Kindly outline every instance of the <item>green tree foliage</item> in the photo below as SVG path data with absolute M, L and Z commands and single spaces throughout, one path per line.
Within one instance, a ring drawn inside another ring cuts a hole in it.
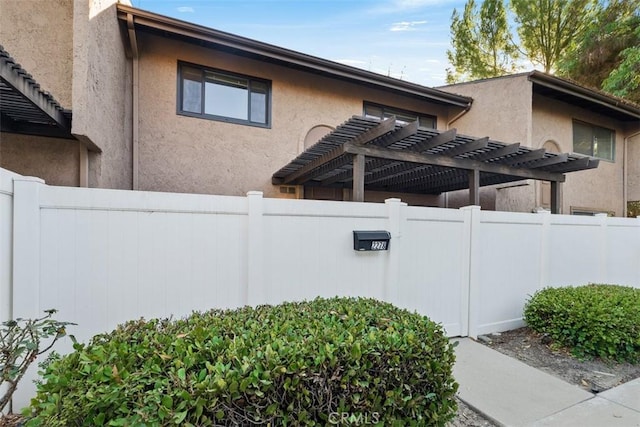
M 452 17 L 451 29 L 453 50 L 448 50 L 447 55 L 450 62 L 453 66 L 453 70 L 447 68 L 447 82 L 453 83 L 465 80 L 493 77 L 506 74 L 516 70 L 517 48 L 511 40 L 507 20 L 506 10 L 502 0 L 483 0 L 478 11 L 475 0 L 469 0 L 465 5 L 462 17 L 455 8 Z
M 563 56 L 575 49 L 587 30 L 598 8 L 596 0 L 511 0 L 511 6 L 515 15 L 515 20 L 522 47 L 530 61 L 541 65 L 547 73 L 555 71 L 559 62 Z
M 611 72 L 607 78 L 603 82 L 602 88 L 606 91 L 618 96 L 623 97 L 635 102 L 640 103 L 640 25 L 635 32 L 636 44 L 621 51 L 619 56 L 622 60 L 618 67 Z
M 558 73 L 577 81 L 586 86 L 605 90 L 613 94 L 640 103 L 640 0 L 611 0 L 603 7 L 599 8 L 598 12 L 574 50 L 565 55 L 559 65 Z
M 640 216 L 640 201 L 629 201 L 627 204 L 627 217 L 634 218 Z

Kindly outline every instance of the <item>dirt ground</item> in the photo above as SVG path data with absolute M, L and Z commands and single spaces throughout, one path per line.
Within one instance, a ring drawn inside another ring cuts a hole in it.
M 495 427 L 497 425 L 488 420 L 468 406 L 463 402 L 458 399 L 458 411 L 456 416 L 446 427 Z
M 593 393 L 598 393 L 621 384 L 640 377 L 640 364 L 619 363 L 597 359 L 581 361 L 572 356 L 566 349 L 554 349 L 550 339 L 535 332 L 526 327 L 506 332 L 480 337 L 478 341 L 500 352 L 562 379 L 567 382 L 577 385 Z

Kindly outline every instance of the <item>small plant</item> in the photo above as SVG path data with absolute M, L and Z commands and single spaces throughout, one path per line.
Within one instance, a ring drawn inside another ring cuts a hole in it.
M 573 354 L 580 359 L 595 357 L 635 363 L 640 359 L 640 289 L 616 285 L 592 284 L 587 286 L 554 288 L 546 288 L 535 293 L 527 302 L 524 309 L 524 320 L 534 331 L 547 334 L 555 341 L 570 348 Z
M 36 319 L 24 319 L 20 318 L 3 322 L 0 331 L 0 389 L 4 390 L 0 400 L 0 413 L 9 402 L 19 383 L 29 367 L 34 362 L 38 356 L 52 348 L 56 341 L 66 334 L 65 330 L 66 326 L 74 324 L 69 322 L 61 322 L 51 318 L 58 310 L 45 310 L 46 315 Z M 47 346 L 42 349 L 43 341 L 51 339 Z
M 51 362 L 43 373 L 43 380 L 27 414 L 32 417 L 27 426 L 112 425 L 196 426 L 231 425 L 332 425 L 347 420 L 393 426 L 429 425 L 442 426 L 455 415 L 457 385 L 452 375 L 454 356 L 453 348 L 440 326 L 423 316 L 371 299 L 335 298 L 252 308 L 196 313 L 182 320 L 143 320 L 128 322 L 109 334 L 95 336 L 87 345 L 75 344 L 75 352 Z

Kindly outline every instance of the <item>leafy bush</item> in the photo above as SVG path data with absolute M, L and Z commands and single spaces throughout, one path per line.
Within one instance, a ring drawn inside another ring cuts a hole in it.
M 31 364 L 35 361 L 38 356 L 52 348 L 56 341 L 66 335 L 65 327 L 74 323 L 57 321 L 51 317 L 58 311 L 56 309 L 45 310 L 46 315 L 35 319 L 24 319 L 20 318 L 3 322 L 0 328 L 0 388 L 2 392 L 0 396 L 0 413 L 5 409 L 22 378 Z
M 94 337 L 88 345 L 76 344 L 74 353 L 49 363 L 27 415 L 33 416 L 28 426 L 123 425 L 306 425 L 369 422 L 385 425 L 443 425 L 454 416 L 456 409 L 454 396 L 458 386 L 452 376 L 454 353 L 440 326 L 425 317 L 370 299 L 335 298 L 252 308 L 246 307 L 231 311 L 212 310 L 175 321 L 168 320 L 132 321 L 120 326 L 111 333 Z
M 640 358 L 640 289 L 615 285 L 592 284 L 578 287 L 546 288 L 535 293 L 526 304 L 524 310 L 524 320 L 535 331 L 547 334 L 558 343 L 571 348 L 573 354 L 579 358 L 597 357 L 622 361 L 637 362 Z

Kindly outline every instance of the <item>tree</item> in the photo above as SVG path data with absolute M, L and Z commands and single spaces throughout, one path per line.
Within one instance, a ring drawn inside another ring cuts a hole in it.
M 622 61 L 618 67 L 612 71 L 608 77 L 604 80 L 602 88 L 606 91 L 618 96 L 623 97 L 635 102 L 640 103 L 640 45 L 637 45 L 624 49 L 620 54 Z M 636 32 L 640 41 L 640 26 Z
M 452 83 L 467 80 L 499 76 L 515 71 L 518 67 L 518 53 L 533 63 L 541 65 L 547 73 L 555 73 L 572 79 L 585 86 L 604 90 L 614 95 L 640 103 L 640 0 L 510 0 L 513 26 L 510 30 L 503 0 L 481 0 L 479 11 L 474 0 L 467 0 L 462 16 L 454 9 L 451 23 L 452 49 L 446 52 L 453 69 L 447 69 L 447 82 Z M 520 47 L 513 43 L 512 32 L 517 32 Z
M 582 39 L 598 8 L 597 0 L 511 0 L 511 6 L 514 13 L 521 44 L 529 60 L 542 66 L 547 73 L 553 72 L 563 56 L 573 51 Z
M 451 26 L 452 42 L 453 50 L 448 50 L 447 55 L 450 62 L 453 66 L 453 70 L 447 68 L 447 83 L 453 83 L 464 80 L 493 77 L 506 74 L 516 70 L 517 48 L 511 40 L 505 8 L 502 0 L 484 0 L 478 12 L 475 0 L 470 0 L 466 3 L 462 16 L 454 9 Z
M 640 0 L 612 0 L 607 3 L 606 7 L 602 7 L 593 22 L 587 29 L 575 50 L 566 55 L 560 63 L 558 71 L 561 75 L 571 78 L 586 86 L 605 90 L 615 95 L 627 98 L 640 103 Z

